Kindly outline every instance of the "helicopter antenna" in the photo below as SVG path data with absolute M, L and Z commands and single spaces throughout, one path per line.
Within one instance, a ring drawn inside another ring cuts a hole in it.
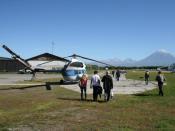
M 52 40 L 51 47 L 52 45 L 52 56 L 54 53 L 54 48 L 55 44 Z
M 72 58 L 76 59 L 78 57 L 76 56 L 78 55 L 74 54 L 73 53 Z

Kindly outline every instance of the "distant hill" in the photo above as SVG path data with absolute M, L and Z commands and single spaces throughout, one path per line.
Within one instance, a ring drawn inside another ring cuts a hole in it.
M 158 50 L 160 51 L 157 51 L 149 56 L 137 62 L 136 61 L 136 65 L 141 66 L 168 66 L 173 63 L 175 63 L 175 56 L 174 56 L 170 53 L 166 51 L 162 50 Z
M 128 59 L 124 60 L 123 61 L 117 58 L 112 58 L 114 59 L 103 60 L 103 62 L 116 66 L 131 66 L 136 62 L 138 62 L 132 59 Z
M 168 52 L 164 50 L 160 50 L 158 51 L 157 51 L 153 53 L 147 57 L 141 60 L 137 61 L 132 59 L 128 59 L 124 60 L 123 61 L 117 58 L 105 60 L 102 61 L 112 65 L 119 66 L 168 66 L 172 64 L 173 63 L 175 63 L 175 56 Z

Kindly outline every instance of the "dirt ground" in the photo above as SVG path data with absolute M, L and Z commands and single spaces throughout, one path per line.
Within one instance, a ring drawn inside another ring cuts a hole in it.
M 144 81 L 134 80 L 130 80 L 126 79 L 124 74 L 122 74 L 120 80 L 121 81 L 118 81 L 113 78 L 113 82 L 114 86 L 113 91 L 114 94 L 134 94 L 143 92 L 149 90 L 151 90 L 157 87 L 155 82 L 149 82 L 148 86 L 147 84 L 146 86 Z M 29 74 L 0 74 L 0 85 L 3 85 L 14 84 L 20 81 L 28 81 L 30 80 L 32 76 Z M 37 74 L 37 76 L 36 77 L 40 79 L 57 78 L 61 78 L 61 75 L 57 74 Z M 78 92 L 80 92 L 80 90 L 78 84 L 69 84 L 67 85 L 61 85 L 61 87 Z M 88 80 L 87 92 L 88 94 L 92 94 L 93 90 L 91 89 L 90 88 L 90 80 Z M 24 85 L 28 86 L 33 85 L 32 83 L 28 84 L 25 83 Z M 57 86 L 58 85 L 51 85 L 53 88 Z M 20 83 L 19 85 L 21 85 Z
M 31 80 L 32 76 L 31 74 L 0 74 L 0 83 L 1 85 L 6 84 L 13 84 L 19 81 L 27 81 Z M 59 74 L 47 74 L 37 73 L 36 76 L 37 80 L 38 78 L 41 79 L 56 78 L 61 78 L 61 75 Z

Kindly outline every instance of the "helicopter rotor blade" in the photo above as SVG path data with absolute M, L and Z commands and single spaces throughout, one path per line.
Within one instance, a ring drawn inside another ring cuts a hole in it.
M 31 67 L 31 66 L 27 61 L 22 58 L 17 54 L 5 45 L 2 45 L 2 49 L 3 47 L 7 52 L 11 54 L 13 59 L 17 60 L 21 63 L 27 68 L 33 72 L 34 71 Z
M 89 58 L 75 54 L 72 55 L 67 57 L 75 57 L 76 58 L 77 57 L 88 60 L 96 62 L 107 66 L 114 67 L 116 66 L 114 66 L 103 62 L 93 59 Z

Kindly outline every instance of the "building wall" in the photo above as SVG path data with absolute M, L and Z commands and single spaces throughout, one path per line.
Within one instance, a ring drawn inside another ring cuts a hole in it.
M 26 68 L 20 63 L 16 60 L 0 60 L 0 72 L 17 72 L 21 69 L 22 69 Z

